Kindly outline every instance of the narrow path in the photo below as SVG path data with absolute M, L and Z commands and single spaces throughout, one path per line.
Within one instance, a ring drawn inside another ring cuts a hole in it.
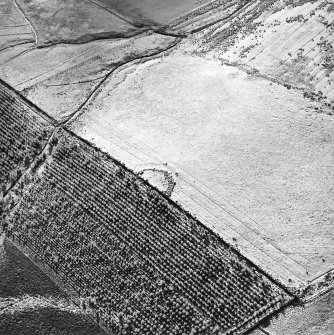
M 111 14 L 126 22 L 131 25 L 135 27 L 136 27 L 133 21 L 117 12 L 101 5 L 93 0 L 83 0 L 89 3 L 93 4 L 102 9 L 105 10 Z
M 92 79 L 79 81 L 75 82 L 71 82 L 59 84 L 51 84 L 45 86 L 47 87 L 55 87 L 66 86 L 80 84 L 84 83 L 88 83 L 93 82 L 97 80 L 105 78 L 103 77 L 105 76 L 100 76 L 102 77 L 99 77 Z
M 19 10 L 27 21 L 31 27 L 33 32 L 35 36 L 35 45 L 37 48 L 38 44 L 38 40 L 36 31 L 32 24 L 32 23 L 27 17 L 21 7 L 18 5 L 17 0 L 13 0 L 15 5 Z
M 48 139 L 45 143 L 42 149 L 39 154 L 35 157 L 29 165 L 27 169 L 23 172 L 19 178 L 15 179 L 15 180 L 9 188 L 3 192 L 3 197 L 4 199 L 16 185 L 20 183 L 20 181 L 24 179 L 27 174 L 29 174 L 31 169 L 34 165 L 43 155 L 44 153 L 47 157 L 48 155 L 45 151 L 51 139 L 56 131 L 57 131 L 58 127 L 54 127 Z M 16 207 L 18 205 L 19 201 L 18 201 L 12 209 Z
M 20 45 L 35 43 L 36 42 L 31 42 L 25 41 L 27 42 L 16 43 L 18 44 L 8 46 L 4 48 L 0 49 L 0 52 L 4 51 L 8 49 L 13 48 Z
M 244 9 L 253 3 L 253 2 L 254 1 L 250 0 L 245 3 L 246 4 L 241 5 L 234 11 L 232 13 L 225 17 L 214 20 L 206 24 L 194 29 L 189 32 L 192 33 L 190 34 L 199 32 L 216 24 L 222 21 L 228 20 L 232 18 L 232 17 L 236 15 Z
M 166 48 L 166 49 L 151 53 L 147 55 L 143 56 L 136 57 L 128 61 L 122 62 L 116 67 L 106 74 L 103 78 L 100 83 L 95 86 L 95 87 L 89 95 L 85 100 L 78 108 L 75 112 L 74 112 L 65 120 L 59 123 L 59 125 L 67 125 L 73 121 L 74 119 L 80 115 L 83 108 L 93 99 L 95 94 L 112 75 L 120 67 L 125 65 L 136 61 L 153 57 L 163 53 L 173 48 L 178 44 L 180 43 L 181 39 L 177 39 L 173 44 Z

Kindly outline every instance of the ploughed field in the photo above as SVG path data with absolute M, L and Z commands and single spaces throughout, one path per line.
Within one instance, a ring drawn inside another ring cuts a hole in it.
M 36 113 L 30 106 L 17 97 L 18 96 L 0 82 L 0 173 L 0 185 L 2 193 L 15 182 L 29 166 L 33 160 L 41 151 L 51 133 L 53 128 L 50 122 Z
M 58 129 L 51 139 L 46 149 L 48 155 L 40 157 L 5 199 L 3 227 L 8 237 L 24 247 L 28 247 L 57 273 L 62 276 L 80 293 L 83 308 L 92 311 L 100 325 L 115 333 L 164 334 L 213 334 L 221 332 L 238 334 L 251 327 L 261 319 L 284 305 L 291 299 L 289 295 L 227 245 L 221 239 L 182 210 L 151 186 L 113 159 L 102 153 L 63 129 Z

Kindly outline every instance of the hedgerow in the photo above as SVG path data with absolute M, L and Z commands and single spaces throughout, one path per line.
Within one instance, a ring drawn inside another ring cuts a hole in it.
M 53 128 L 45 119 L 38 115 L 25 104 L 14 94 L 10 90 L 0 83 L 0 174 L 0 192 L 4 193 L 7 189 L 11 187 L 15 182 L 29 166 L 34 159 L 41 151 L 50 135 Z

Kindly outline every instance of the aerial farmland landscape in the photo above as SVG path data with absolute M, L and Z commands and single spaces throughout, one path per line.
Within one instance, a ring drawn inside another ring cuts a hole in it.
M 277 335 L 334 335 L 334 0 L 183 0 L 48 0 L 0 0 L 0 335 Z

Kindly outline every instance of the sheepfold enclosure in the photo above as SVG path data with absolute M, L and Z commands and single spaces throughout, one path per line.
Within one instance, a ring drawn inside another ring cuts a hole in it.
M 66 130 L 59 128 L 54 133 L 45 149 L 46 156 L 41 154 L 4 200 L 2 225 L 8 237 L 22 247 L 28 247 L 33 255 L 49 266 L 78 292 L 82 308 L 93 314 L 100 326 L 114 334 L 241 334 L 265 317 L 289 302 L 292 297 L 210 231 L 147 183 L 122 165 Z
M 0 80 L 0 188 L 0 192 L 4 193 L 8 188 L 12 186 L 15 182 L 29 166 L 36 156 L 39 155 L 51 134 L 53 127 L 51 121 L 48 117 L 37 114 L 29 104 L 30 103 L 24 101 L 4 83 Z

